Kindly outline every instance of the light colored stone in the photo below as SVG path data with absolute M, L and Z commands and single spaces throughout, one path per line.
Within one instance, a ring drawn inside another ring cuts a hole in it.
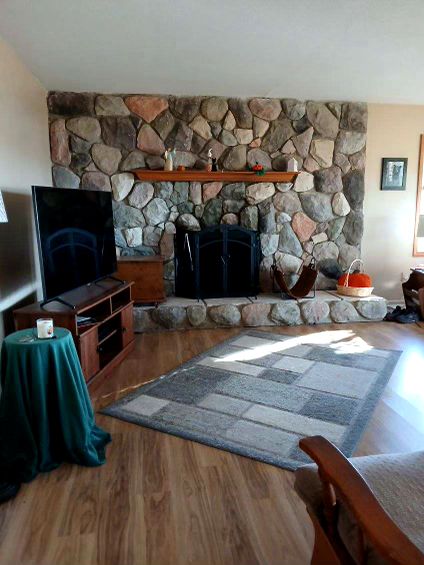
M 313 253 L 314 258 L 318 261 L 329 259 L 337 259 L 339 255 L 339 249 L 335 243 L 331 241 L 324 241 L 326 242 L 319 243 L 314 246 Z
M 160 156 L 165 152 L 165 147 L 163 142 L 159 135 L 154 131 L 150 125 L 145 124 L 141 128 L 138 135 L 137 140 L 137 145 L 140 150 L 145 152 L 151 155 Z
M 255 98 L 249 101 L 249 107 L 252 113 L 256 116 L 264 120 L 271 121 L 277 119 L 281 112 L 281 105 L 279 101 L 275 99 L 261 98 Z
M 203 202 L 205 203 L 209 200 L 214 198 L 218 195 L 222 188 L 222 182 L 208 182 L 210 183 L 205 183 L 203 186 Z
M 341 130 L 337 137 L 335 148 L 336 152 L 342 153 L 346 155 L 351 155 L 363 149 L 365 145 L 366 141 L 366 135 L 367 134 L 353 131 L 347 131 Z
M 302 265 L 302 261 L 300 258 L 290 254 L 278 251 L 275 255 L 275 259 L 277 266 L 281 269 L 284 274 L 294 274 L 298 273 Z
M 287 154 L 294 154 L 296 151 L 296 149 L 292 140 L 288 140 L 283 146 L 281 150 L 282 153 Z
M 94 118 L 90 117 L 78 117 L 67 120 L 66 125 L 67 129 L 79 137 L 87 141 L 92 142 L 96 141 L 100 139 L 101 131 L 100 125 L 98 120 Z
M 271 308 L 271 304 L 261 303 L 254 303 L 243 306 L 241 316 L 243 325 L 253 327 L 272 325 L 272 323 L 268 318 Z
M 307 216 L 307 215 L 302 212 L 297 212 L 299 213 L 294 214 L 292 222 L 292 228 L 295 233 L 301 242 L 309 240 L 311 236 L 314 232 L 316 228 L 316 223 Z
M 317 234 L 312 236 L 312 238 L 311 238 L 314 245 L 325 242 L 328 238 L 326 233 L 325 232 L 321 232 Z
M 247 206 L 241 211 L 240 218 L 240 225 L 248 229 L 255 230 L 259 229 L 258 228 L 258 210 L 256 206 Z
M 169 214 L 169 210 L 164 199 L 154 198 L 144 207 L 143 211 L 147 224 L 151 226 L 155 226 L 162 222 L 166 222 L 168 218 Z
M 304 160 L 303 167 L 307 172 L 312 173 L 320 169 L 320 167 L 316 161 L 310 156 L 309 156 Z
M 131 113 L 120 96 L 104 95 L 100 95 L 96 97 L 95 104 L 95 111 L 98 116 L 127 116 Z
M 206 140 L 212 139 L 212 132 L 209 124 L 202 115 L 197 115 L 190 124 L 190 127 L 201 137 Z
M 235 326 L 239 325 L 241 320 L 241 316 L 240 312 L 237 307 L 229 304 L 225 304 L 227 305 L 213 306 L 208 309 L 208 313 L 210 317 L 217 325 L 224 326 Z
M 329 315 L 329 307 L 328 303 L 320 300 L 307 300 L 301 303 L 301 311 L 303 318 L 307 324 L 313 325 L 327 322 Z
M 353 169 L 360 170 L 365 170 L 366 154 L 365 150 L 363 150 L 359 152 L 352 155 L 351 155 L 349 159 Z
M 103 172 L 109 175 L 113 174 L 117 171 L 122 155 L 119 149 L 102 144 L 97 144 L 97 143 L 92 146 L 91 152 L 93 160 L 97 167 Z
M 137 247 L 142 245 L 143 240 L 142 235 L 143 237 L 143 231 L 141 227 L 137 227 L 133 228 L 128 228 L 123 230 L 127 244 L 130 247 Z
M 314 131 L 315 130 L 311 127 L 306 130 L 300 134 L 292 138 L 292 141 L 299 155 L 305 158 L 308 156 L 310 146 Z
M 237 225 L 239 222 L 238 216 L 234 213 L 227 213 L 223 215 L 221 219 L 221 224 L 232 225 Z
M 133 186 L 134 182 L 134 176 L 130 173 L 120 173 L 112 176 L 111 181 L 112 186 L 112 190 L 115 200 L 119 201 L 124 199 L 130 192 Z
M 278 224 L 281 224 L 287 222 L 291 222 L 291 216 L 284 212 L 280 212 L 276 214 L 277 229 L 278 231 Z
M 300 196 L 302 206 L 306 214 L 316 222 L 325 222 L 334 218 L 331 204 L 331 194 L 314 193 L 310 191 L 309 192 L 301 193 Z
M 71 162 L 71 154 L 69 146 L 69 135 L 65 126 L 65 120 L 59 119 L 52 122 L 50 126 L 50 137 L 51 159 L 54 163 L 67 167 Z
M 249 145 L 250 148 L 256 148 L 260 147 L 262 140 L 259 138 L 257 138 L 253 140 Z
M 279 244 L 278 249 L 283 252 L 301 257 L 303 252 L 302 247 L 297 237 L 289 223 L 283 223 L 280 230 L 279 237 Z
M 155 248 L 159 246 L 162 234 L 162 230 L 160 228 L 149 225 L 143 229 L 143 234 L 144 244 L 147 246 L 155 247 Z
M 245 145 L 238 145 L 238 146 L 231 148 L 228 154 L 225 158 L 224 163 L 224 168 L 228 170 L 241 170 L 245 169 L 246 165 L 246 158 L 247 150 Z
M 200 183 L 198 182 L 191 182 L 189 187 L 189 191 L 190 199 L 195 205 L 199 205 L 202 204 L 202 188 Z
M 293 185 L 293 183 L 276 183 L 276 189 L 281 192 L 287 192 L 292 189 Z
M 306 109 L 306 103 L 295 99 L 284 99 L 280 102 L 282 103 L 283 110 L 287 116 L 290 120 L 294 120 L 296 121 L 301 119 L 305 115 Z
M 252 128 L 252 114 L 249 108 L 247 100 L 238 98 L 233 98 L 228 100 L 229 107 L 235 118 L 238 127 L 247 128 Z
M 262 201 L 273 196 L 275 192 L 275 187 L 273 183 L 258 183 L 252 184 L 247 186 L 246 191 L 246 199 L 248 203 L 252 205 L 257 204 Z
M 279 191 L 273 199 L 274 207 L 279 211 L 284 212 L 292 216 L 296 212 L 300 211 L 302 208 L 299 198 L 298 194 L 292 191 L 283 193 Z
M 306 106 L 306 111 L 308 119 L 311 124 L 317 132 L 326 138 L 335 139 L 339 130 L 339 121 L 324 103 L 314 102 L 308 102 Z
M 348 158 L 345 154 L 339 153 L 335 153 L 334 158 L 334 163 L 338 166 L 339 166 L 343 174 L 344 174 L 348 173 L 351 168 L 351 164 Z
M 132 112 L 143 119 L 145 122 L 150 123 L 160 114 L 168 108 L 168 101 L 164 97 L 150 96 L 134 95 L 136 96 L 130 96 L 125 99 L 125 103 Z
M 236 138 L 235 137 L 232 132 L 223 129 L 219 137 L 220 142 L 227 146 L 232 147 L 237 146 L 238 143 Z
M 254 137 L 256 137 L 260 138 L 264 136 L 267 131 L 269 127 L 269 122 L 255 116 L 253 119 L 253 131 Z
M 192 231 L 197 231 L 201 230 L 199 222 L 193 215 L 187 213 L 179 216 L 176 222 L 178 226 L 184 229 Z
M 236 121 L 232 112 L 229 110 L 226 115 L 223 124 L 223 129 L 227 130 L 228 131 L 232 131 L 236 126 Z
M 227 101 L 223 98 L 215 97 L 211 97 L 213 98 L 208 98 L 202 101 L 201 106 L 201 112 L 209 122 L 210 121 L 220 122 L 228 111 L 228 105 Z
M 128 155 L 125 159 L 121 164 L 120 169 L 123 171 L 130 171 L 139 168 L 145 168 L 145 162 L 144 155 L 140 150 L 135 150 L 128 154 Z
M 234 130 L 234 134 L 239 144 L 244 145 L 250 144 L 253 139 L 253 133 L 252 129 L 247 129 L 237 128 L 235 129 Z
M 302 321 L 298 304 L 296 302 L 285 301 L 278 303 L 274 304 L 271 311 L 271 319 L 278 324 L 286 325 L 291 326 L 298 325 L 302 324 Z
M 355 322 L 359 320 L 360 318 L 354 306 L 351 302 L 344 300 L 341 300 L 330 303 L 330 314 L 333 321 L 337 323 L 344 323 Z
M 111 185 L 109 176 L 101 172 L 87 172 L 83 174 L 81 181 L 81 188 L 91 190 L 111 191 Z
M 267 234 L 261 233 L 260 235 L 261 247 L 262 253 L 264 257 L 272 255 L 277 251 L 279 242 L 279 234 Z
M 319 165 L 323 167 L 331 167 L 333 161 L 334 145 L 334 141 L 326 139 L 313 139 L 311 146 L 311 154 Z
M 336 193 L 333 197 L 332 201 L 332 205 L 334 213 L 339 216 L 347 216 L 350 211 L 350 206 L 346 198 L 342 192 Z
M 358 248 L 354 246 L 348 244 L 344 244 L 340 246 L 340 251 L 338 260 L 342 269 L 345 270 L 349 269 L 352 262 L 356 259 L 360 257 L 360 252 Z
M 296 178 L 294 185 L 294 190 L 297 192 L 305 192 L 314 189 L 314 176 L 307 172 L 301 171 Z
M 192 305 L 188 306 L 187 311 L 187 316 L 190 323 L 193 327 L 198 327 L 204 324 L 206 320 L 207 311 L 205 306 L 202 304 Z
M 154 188 L 152 184 L 147 182 L 141 182 L 136 184 L 134 188 L 128 198 L 128 201 L 130 205 L 136 208 L 142 209 L 150 202 L 153 197 L 154 193 Z
M 387 313 L 387 304 L 385 300 L 362 299 L 355 302 L 355 306 L 359 313 L 365 318 L 371 320 L 382 320 Z

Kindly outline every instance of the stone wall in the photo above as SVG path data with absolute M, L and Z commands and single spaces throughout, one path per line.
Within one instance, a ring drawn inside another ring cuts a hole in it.
M 270 289 L 269 267 L 275 260 L 287 272 L 296 274 L 304 261 L 314 257 L 320 269 L 318 288 L 334 288 L 336 279 L 359 254 L 362 235 L 367 107 L 361 103 L 321 102 L 256 98 L 248 100 L 211 97 L 176 97 L 172 96 L 83 94 L 52 92 L 48 97 L 53 186 L 113 191 L 117 247 L 122 255 L 161 253 L 166 257 L 165 276 L 168 294 L 173 292 L 173 235 L 177 226 L 194 229 L 221 223 L 237 223 L 260 232 L 262 246 L 261 285 L 263 292 Z M 176 149 L 175 165 L 204 169 L 209 148 L 223 170 L 242 170 L 259 162 L 267 169 L 286 170 L 288 158 L 295 157 L 301 172 L 294 184 L 258 182 L 252 184 L 209 182 L 202 185 L 198 183 L 135 182 L 131 169 L 139 168 L 162 169 L 164 164 L 164 150 L 169 147 Z

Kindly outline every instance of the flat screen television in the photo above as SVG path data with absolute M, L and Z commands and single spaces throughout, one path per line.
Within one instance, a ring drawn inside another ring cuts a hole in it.
M 33 186 L 32 191 L 44 296 L 44 300 L 55 298 L 68 291 L 108 276 L 115 272 L 117 268 L 111 195 L 109 192 L 74 189 L 68 189 Z

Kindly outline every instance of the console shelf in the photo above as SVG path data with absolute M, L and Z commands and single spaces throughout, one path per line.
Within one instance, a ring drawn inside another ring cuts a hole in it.
M 35 327 L 37 318 L 46 317 L 53 318 L 55 326 L 68 329 L 72 334 L 78 353 L 86 381 L 90 383 L 101 375 L 105 376 L 117 366 L 134 347 L 133 314 L 133 303 L 131 295 L 132 282 L 122 284 L 116 281 L 104 280 L 98 284 L 94 284 L 63 294 L 62 298 L 75 305 L 75 310 L 57 302 L 51 302 L 42 307 L 40 301 L 14 311 L 15 328 L 18 330 Z M 78 316 L 91 317 L 93 322 L 83 325 L 77 323 Z

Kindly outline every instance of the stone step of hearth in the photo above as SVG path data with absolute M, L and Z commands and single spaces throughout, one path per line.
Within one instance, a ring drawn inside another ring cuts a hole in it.
M 317 291 L 315 297 L 298 300 L 282 299 L 279 294 L 260 294 L 256 297 L 217 298 L 200 300 L 177 297 L 169 297 L 166 302 L 157 306 L 134 306 L 134 313 L 135 332 L 147 332 L 168 329 L 182 329 L 244 326 L 245 327 L 297 325 L 310 325 L 330 323 L 346 323 L 374 321 L 382 320 L 387 312 L 387 303 L 385 299 L 375 295 L 365 298 L 343 297 L 332 291 Z

